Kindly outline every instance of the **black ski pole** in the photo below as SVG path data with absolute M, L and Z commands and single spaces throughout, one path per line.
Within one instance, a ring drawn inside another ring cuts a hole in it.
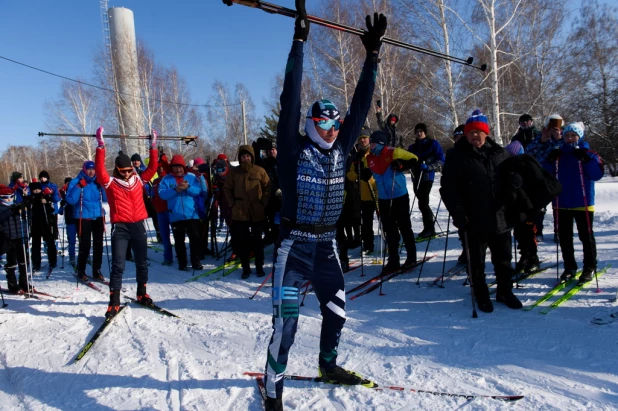
M 362 206 L 361 209 L 361 250 L 360 254 L 361 264 L 361 277 L 365 277 L 364 269 L 363 248 L 363 229 L 362 225 L 363 221 L 363 217 Z M 358 157 L 358 151 L 357 153 L 357 162 L 356 166 L 357 170 L 357 180 L 359 195 L 359 199 L 361 196 L 361 186 L 360 169 L 361 171 L 360 165 L 360 161 L 361 161 Z M 362 203 L 362 197 L 361 199 L 361 205 Z M 368 181 L 367 184 L 369 184 Z
M 442 271 L 441 282 L 438 286 L 441 288 L 444 288 L 444 284 L 443 286 L 444 281 L 445 269 L 446 260 L 446 256 L 448 244 L 450 225 L 450 212 L 447 218 L 447 225 L 446 238 L 444 252 L 443 264 Z
M 487 65 L 485 64 L 478 66 L 472 65 L 473 61 L 472 57 L 465 59 L 455 57 L 439 52 L 385 37 L 382 40 L 383 43 L 392 45 L 407 49 L 431 56 L 441 58 L 446 60 L 476 68 L 482 71 L 486 71 Z M 224 4 L 231 6 L 236 3 L 237 4 L 260 9 L 266 12 L 295 18 L 297 14 L 295 10 L 258 0 L 223 0 Z M 334 22 L 314 16 L 308 15 L 307 19 L 315 24 L 353 34 L 359 35 L 363 35 L 363 30 L 358 29 L 339 23 Z
M 423 171 L 421 170 L 419 175 L 419 179 L 417 184 L 416 186 L 416 190 L 414 190 L 414 195 L 412 204 L 410 208 L 409 217 L 412 221 L 412 217 L 414 205 L 417 197 L 417 193 L 419 189 L 423 174 Z M 399 248 L 399 252 L 401 253 L 403 247 L 402 243 Z M 413 177 L 413 175 L 411 172 L 411 176 Z
M 4 308 L 8 306 L 8 304 L 6 304 L 4 298 L 2 288 L 0 284 L 0 295 L 2 299 L 2 308 Z
M 65 240 L 65 235 L 66 219 L 66 215 L 63 215 L 63 222 L 62 241 L 62 262 L 61 269 L 64 269 L 64 262 L 65 248 L 64 244 Z M 65 208 L 64 213 L 66 213 L 66 209 Z
M 473 311 L 472 316 L 473 318 L 477 318 L 478 316 L 476 309 L 476 303 L 474 295 L 474 287 L 473 283 L 471 266 L 469 246 L 467 231 L 464 231 L 463 235 L 464 237 L 464 247 L 466 252 L 468 277 L 470 282 L 470 288 L 472 304 Z
M 427 255 L 429 246 L 432 238 L 430 236 L 429 238 L 426 247 L 424 255 L 423 260 L 420 267 L 416 285 L 420 287 L 420 277 L 421 277 L 424 265 Z M 434 226 L 437 219 L 442 202 L 442 198 L 440 198 L 436 214 L 434 218 Z
M 517 242 L 515 238 L 515 231 L 513 228 L 513 234 L 512 238 L 513 244 L 513 260 L 517 261 L 517 255 L 516 251 L 517 249 Z M 514 270 L 515 274 L 516 287 L 514 288 L 520 288 L 518 281 L 519 281 L 519 274 L 516 269 L 515 272 Z M 517 268 L 517 263 L 516 266 Z

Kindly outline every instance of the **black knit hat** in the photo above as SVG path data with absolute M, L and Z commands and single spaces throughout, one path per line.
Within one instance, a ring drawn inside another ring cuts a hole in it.
M 50 176 L 48 172 L 44 170 L 39 173 L 39 181 L 42 178 L 47 178 L 49 181 L 50 177 Z
M 71 182 L 72 178 L 71 177 L 67 177 L 64 179 L 64 183 L 66 184 Z
M 453 136 L 461 135 L 460 136 L 464 135 L 464 131 L 465 125 L 461 124 L 463 125 L 459 125 L 455 130 L 454 129 Z
M 120 169 L 132 167 L 131 159 L 125 154 L 124 154 L 121 150 L 115 160 L 115 166 Z
M 370 143 L 374 143 L 379 144 L 386 145 L 387 143 L 388 136 L 387 135 L 384 131 L 380 130 L 373 132 L 370 137 Z
M 519 122 L 529 121 L 533 121 L 533 119 L 531 115 L 526 113 L 526 114 L 521 115 L 519 119 Z
M 40 182 L 33 182 L 29 184 L 29 187 L 31 191 L 32 191 L 37 189 L 42 190 L 42 186 Z
M 132 155 L 130 159 L 132 161 L 140 161 L 140 163 L 143 162 L 140 155 L 137 153 L 136 153 Z
M 13 172 L 11 175 L 10 181 L 13 182 L 17 181 L 18 179 L 23 177 L 23 173 L 19 172 L 15 171 L 17 172 Z
M 371 129 L 365 126 L 363 126 L 360 131 L 359 136 L 358 135 L 357 139 L 368 137 L 372 136 L 371 135 Z
M 427 134 L 427 128 L 426 124 L 422 123 L 419 123 L 415 126 L 414 131 L 415 132 L 420 129 L 422 131 L 426 134 Z

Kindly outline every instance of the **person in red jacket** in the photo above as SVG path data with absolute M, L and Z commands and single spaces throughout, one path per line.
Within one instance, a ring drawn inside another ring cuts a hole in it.
M 122 285 L 122 277 L 125 267 L 126 252 L 129 242 L 133 251 L 136 269 L 137 291 L 137 302 L 144 305 L 154 305 L 152 300 L 145 290 L 148 279 L 147 244 L 147 236 L 144 221 L 148 216 L 144 203 L 142 187 L 145 181 L 149 181 L 156 173 L 158 161 L 158 150 L 156 149 L 157 133 L 153 129 L 150 144 L 150 161 L 147 169 L 139 176 L 135 171 L 128 156 L 121 151 L 115 161 L 115 165 L 112 178 L 105 169 L 105 149 L 103 135 L 103 127 L 99 127 L 96 132 L 98 146 L 96 150 L 95 165 L 97 182 L 105 188 L 110 210 L 110 221 L 114 226 L 111 236 L 112 254 L 113 258 L 110 276 L 110 300 L 106 315 L 109 319 L 118 313 L 120 305 L 120 296 Z

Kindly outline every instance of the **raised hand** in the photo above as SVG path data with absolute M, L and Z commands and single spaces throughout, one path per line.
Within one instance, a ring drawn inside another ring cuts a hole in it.
M 305 6 L 305 0 L 295 0 L 297 13 L 297 16 L 295 21 L 294 40 L 299 40 L 306 41 L 308 37 L 309 31 L 309 22 L 306 11 Z
M 152 129 L 151 131 L 150 144 L 151 149 L 155 149 L 157 146 L 158 133 L 157 133 L 155 129 Z
M 104 145 L 103 133 L 104 129 L 101 125 L 96 131 L 96 138 L 98 145 L 98 147 L 103 147 Z
M 387 18 L 382 14 L 374 13 L 373 25 L 371 21 L 371 16 L 366 16 L 366 20 L 367 30 L 361 35 L 361 39 L 368 53 L 374 52 L 378 53 L 382 44 L 382 40 L 385 34 L 387 26 Z

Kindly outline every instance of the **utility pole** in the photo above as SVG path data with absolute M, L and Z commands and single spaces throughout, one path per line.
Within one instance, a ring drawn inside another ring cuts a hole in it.
M 247 133 L 246 126 L 245 107 L 245 102 L 243 99 L 241 102 L 241 107 L 243 123 L 243 124 L 244 144 L 247 145 Z

